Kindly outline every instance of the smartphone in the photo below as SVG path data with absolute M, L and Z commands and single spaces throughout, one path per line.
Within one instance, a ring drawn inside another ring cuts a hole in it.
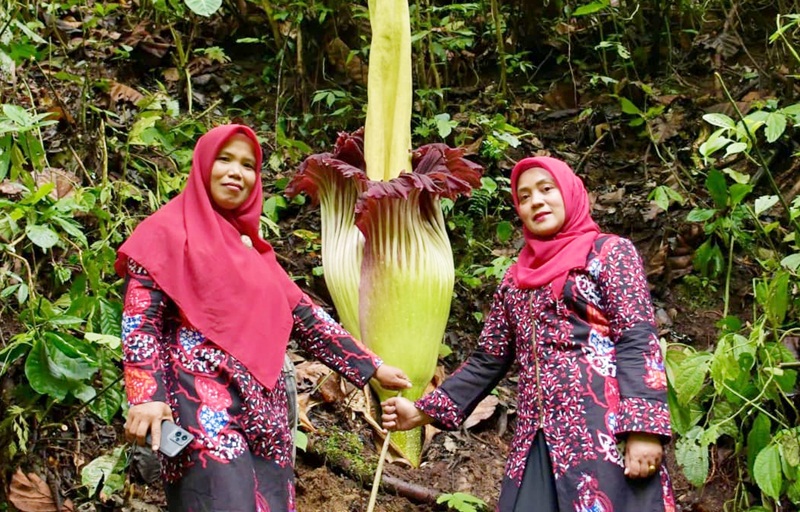
M 194 438 L 193 435 L 173 422 L 168 420 L 163 420 L 161 426 L 161 438 L 159 451 L 168 457 L 173 457 L 182 451 L 185 447 L 189 445 Z M 152 443 L 151 435 L 148 433 L 146 437 L 146 442 L 148 445 Z

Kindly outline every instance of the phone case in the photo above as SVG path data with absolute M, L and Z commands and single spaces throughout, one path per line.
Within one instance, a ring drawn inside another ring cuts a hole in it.
M 193 435 L 173 422 L 168 420 L 163 420 L 161 426 L 162 430 L 159 451 L 168 457 L 173 457 L 179 453 L 194 439 Z M 151 437 L 149 433 L 146 438 L 146 443 L 151 444 Z

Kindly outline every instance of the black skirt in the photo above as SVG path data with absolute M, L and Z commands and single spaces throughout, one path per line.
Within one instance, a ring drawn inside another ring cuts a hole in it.
M 516 500 L 511 509 L 510 503 L 504 505 L 501 495 L 499 509 L 503 511 L 524 512 L 559 512 L 558 501 L 553 470 L 543 431 L 539 430 L 536 435 L 529 452 L 526 466 L 521 485 L 517 494 Z

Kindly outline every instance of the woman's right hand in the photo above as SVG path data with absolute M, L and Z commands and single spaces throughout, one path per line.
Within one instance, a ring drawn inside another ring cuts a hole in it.
M 382 418 L 382 424 L 383 428 L 390 431 L 407 430 L 427 424 L 432 423 L 433 419 L 425 413 L 417 408 L 410 400 L 402 397 L 392 397 L 381 403 L 383 411 Z
M 158 450 L 160 445 L 161 431 L 161 424 L 163 420 L 173 421 L 172 411 L 167 403 L 158 401 L 156 402 L 146 402 L 130 407 L 125 425 L 125 437 L 127 441 L 136 443 L 141 446 L 145 444 L 148 431 L 151 435 L 151 444 L 153 451 Z

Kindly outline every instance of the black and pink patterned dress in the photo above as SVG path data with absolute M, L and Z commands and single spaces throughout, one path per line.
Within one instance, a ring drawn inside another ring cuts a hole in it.
M 455 429 L 504 376 L 515 360 L 519 363 L 518 416 L 497 510 L 504 512 L 519 510 L 537 510 L 536 504 L 517 504 L 528 455 L 537 433 L 542 431 L 552 465 L 559 512 L 674 512 L 675 506 L 669 476 L 664 465 L 652 478 L 633 480 L 623 476 L 623 457 L 616 444 L 629 432 L 644 432 L 659 435 L 666 441 L 671 434 L 669 412 L 666 400 L 666 378 L 649 293 L 641 259 L 629 239 L 606 235 L 599 237 L 587 259 L 586 269 L 570 271 L 562 299 L 554 300 L 549 285 L 535 289 L 518 289 L 509 272 L 498 287 L 476 351 L 441 387 L 415 404 L 445 428 Z
M 122 330 L 126 389 L 130 405 L 162 400 L 171 406 L 176 422 L 196 436 L 191 445 L 174 458 L 161 458 L 169 511 L 295 512 L 292 458 L 293 439 L 289 425 L 287 395 L 284 380 L 280 378 L 272 391 L 261 385 L 241 363 L 223 351 L 189 324 L 172 301 L 157 286 L 144 268 L 129 260 L 126 283 Z M 358 387 L 365 386 L 381 361 L 351 336 L 322 309 L 305 295 L 293 311 L 293 337 L 302 347 Z

